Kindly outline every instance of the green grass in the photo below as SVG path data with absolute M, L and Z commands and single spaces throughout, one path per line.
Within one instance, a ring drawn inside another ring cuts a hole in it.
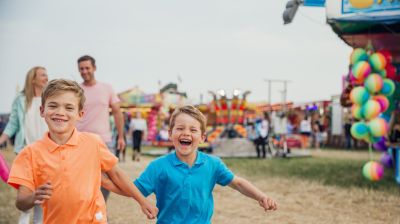
M 337 186 L 345 188 L 357 187 L 358 188 L 371 189 L 381 191 L 400 196 L 400 185 L 397 184 L 394 179 L 394 169 L 385 169 L 384 177 L 381 181 L 373 182 L 367 180 L 363 177 L 361 172 L 365 161 L 358 160 L 327 158 L 303 158 L 281 159 L 264 160 L 254 159 L 231 159 L 224 159 L 225 162 L 230 169 L 237 173 L 257 178 L 279 177 L 290 178 L 299 178 L 305 180 L 318 182 L 326 185 Z

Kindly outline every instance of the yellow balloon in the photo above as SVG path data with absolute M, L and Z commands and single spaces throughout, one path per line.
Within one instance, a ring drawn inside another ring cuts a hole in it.
M 351 0 L 349 1 L 353 7 L 359 9 L 363 9 L 368 8 L 372 6 L 374 2 L 374 0 Z

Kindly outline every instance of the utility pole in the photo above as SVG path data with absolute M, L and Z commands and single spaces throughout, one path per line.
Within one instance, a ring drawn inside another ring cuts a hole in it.
M 283 108 L 287 107 L 286 106 L 287 88 L 287 83 L 291 82 L 290 80 L 286 80 L 268 79 L 264 79 L 265 82 L 268 82 L 268 97 L 270 109 L 272 111 L 271 93 L 271 84 L 272 82 L 276 82 L 283 83 L 284 87 L 283 92 L 282 90 L 283 96 Z

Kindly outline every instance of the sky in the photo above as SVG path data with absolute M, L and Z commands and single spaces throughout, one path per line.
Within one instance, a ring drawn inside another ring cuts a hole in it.
M 318 100 L 327 100 L 341 92 L 341 76 L 347 72 L 348 59 L 352 49 L 337 36 L 326 22 L 325 8 L 301 7 L 290 25 L 283 25 L 282 14 L 286 4 L 286 0 L 263 1 L 259 0 L 204 0 L 200 1 L 186 0 L 129 0 L 109 1 L 105 0 L 65 1 L 43 0 L 28 1 L 16 0 L 0 0 L 0 113 L 10 112 L 17 89 L 22 90 L 26 74 L 31 67 L 39 65 L 47 68 L 49 79 L 58 78 L 67 78 L 81 82 L 76 61 L 82 55 L 89 54 L 96 59 L 97 69 L 95 76 L 98 81 L 111 83 L 117 93 L 137 86 L 147 93 L 156 93 L 159 89 L 159 84 L 164 85 L 170 82 L 178 83 L 179 90 L 187 93 L 193 103 L 199 103 L 203 94 L 203 102 L 207 102 L 212 98 L 207 92 L 224 89 L 230 97 L 235 89 L 252 91 L 248 98 L 249 102 L 268 102 L 268 84 L 265 79 L 289 80 L 287 87 L 287 100 L 295 102 L 310 102 Z M 282 102 L 283 83 L 272 83 L 271 98 L 273 103 Z

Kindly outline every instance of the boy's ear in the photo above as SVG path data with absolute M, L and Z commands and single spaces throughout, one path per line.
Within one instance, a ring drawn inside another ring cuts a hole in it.
M 40 115 L 43 119 L 44 117 L 44 108 L 41 104 L 40 109 Z
M 172 141 L 171 137 L 172 135 L 172 131 L 170 128 L 168 131 L 168 138 L 171 142 Z
M 201 137 L 201 143 L 204 143 L 206 139 L 206 135 L 204 132 Z

